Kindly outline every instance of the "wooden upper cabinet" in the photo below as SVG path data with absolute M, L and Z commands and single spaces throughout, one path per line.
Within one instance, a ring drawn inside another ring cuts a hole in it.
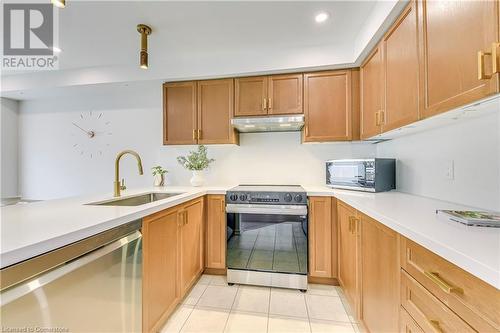
M 303 113 L 303 105 L 302 101 L 303 89 L 303 74 L 291 74 L 289 75 L 276 75 L 268 77 L 268 114 L 273 115 L 299 114 Z
M 214 80 L 198 81 L 197 86 L 198 101 L 197 105 L 198 129 L 197 135 L 199 144 L 226 144 L 237 143 L 238 135 L 232 127 L 230 123 L 233 115 L 234 101 L 234 84 L 233 79 L 224 79 L 220 80 Z
M 235 109 L 234 116 L 259 116 L 267 115 L 267 102 L 268 80 L 268 76 L 262 76 L 258 77 L 235 78 Z
M 310 216 L 308 236 L 309 240 L 309 275 L 313 277 L 326 278 L 333 278 L 332 261 L 332 197 L 309 197 L 309 216 Z
M 196 111 L 196 81 L 188 81 L 190 82 L 166 83 L 163 85 L 164 115 L 164 136 L 163 138 L 164 144 L 172 145 L 177 144 L 197 144 L 196 135 L 197 122 Z
M 338 280 L 343 289 L 345 295 L 354 312 L 357 314 L 359 313 L 360 299 L 359 273 L 358 232 L 359 228 L 356 211 L 351 207 L 338 200 L 337 208 L 338 228 Z
M 418 22 L 420 42 L 420 81 L 421 115 L 425 118 L 477 100 L 492 94 L 498 91 L 498 74 L 491 75 L 491 78 L 478 79 L 478 51 L 490 52 L 493 42 L 498 42 L 498 1 L 419 1 L 419 18 Z M 486 75 L 491 74 L 491 56 L 487 54 L 484 58 L 484 70 Z
M 382 49 L 379 45 L 370 55 L 361 67 L 360 71 L 361 124 L 360 135 L 363 140 L 374 136 L 380 134 L 381 130 L 380 121 L 380 114 L 384 107 L 383 94 L 384 96 L 384 85 L 383 66 Z M 403 76 L 401 80 L 405 79 Z
M 225 195 L 207 195 L 207 208 L 206 231 L 206 267 L 214 269 L 226 269 L 226 224 L 225 201 Z
M 305 119 L 304 142 L 341 141 L 346 140 L 351 140 L 352 136 L 351 121 L 351 70 L 334 71 L 310 73 L 304 74 L 304 109 Z
M 173 208 L 152 215 L 144 218 L 142 230 L 143 238 L 143 282 L 142 286 L 143 290 L 143 332 L 157 332 L 161 329 L 165 320 L 175 307 L 180 298 L 178 286 L 178 250 L 179 246 L 178 231 L 178 213 L 177 209 Z
M 416 2 L 412 1 L 403 12 L 399 18 L 382 40 L 385 81 L 385 106 L 381 120 L 383 132 L 398 128 L 419 120 L 418 94 L 418 66 L 417 13 Z M 368 85 L 367 89 L 379 89 Z
M 398 247 L 398 234 L 392 230 L 384 226 L 378 222 L 360 213 L 361 239 L 360 237 L 361 286 L 361 309 L 360 316 L 363 322 L 370 332 L 397 332 L 399 327 L 398 323 L 399 309 L 399 279 L 400 271 Z

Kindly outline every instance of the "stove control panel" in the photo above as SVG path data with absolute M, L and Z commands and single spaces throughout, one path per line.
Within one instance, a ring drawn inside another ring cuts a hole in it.
M 229 191 L 226 195 L 226 202 L 233 204 L 275 204 L 298 205 L 307 205 L 307 196 L 305 192 L 251 192 Z

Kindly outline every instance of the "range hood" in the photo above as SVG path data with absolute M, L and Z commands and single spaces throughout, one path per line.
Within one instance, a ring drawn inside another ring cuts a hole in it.
M 304 125 L 304 115 L 294 115 L 292 116 L 281 116 L 259 117 L 237 118 L 233 118 L 231 121 L 232 126 L 241 133 L 260 132 L 279 132 L 300 131 Z

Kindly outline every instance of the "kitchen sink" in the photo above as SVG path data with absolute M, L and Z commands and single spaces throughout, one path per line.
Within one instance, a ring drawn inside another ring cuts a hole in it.
M 154 202 L 160 200 L 183 194 L 184 193 L 165 193 L 151 192 L 121 199 L 119 198 L 107 201 L 101 202 L 96 202 L 87 204 L 87 205 L 110 206 L 138 206 Z

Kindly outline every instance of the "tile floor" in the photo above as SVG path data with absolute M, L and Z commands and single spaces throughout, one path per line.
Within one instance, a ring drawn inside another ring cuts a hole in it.
M 308 292 L 304 293 L 294 290 L 240 285 L 228 286 L 225 276 L 203 275 L 178 307 L 164 327 L 161 333 L 174 332 L 267 332 L 272 333 L 276 332 L 285 333 L 291 332 L 326 333 L 330 332 L 353 333 L 360 331 L 350 312 L 340 288 L 332 286 L 310 284 Z

